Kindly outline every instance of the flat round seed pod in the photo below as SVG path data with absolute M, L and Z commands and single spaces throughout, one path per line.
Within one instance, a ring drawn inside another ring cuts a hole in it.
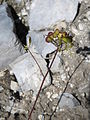
M 53 34 L 53 37 L 56 38 L 59 34 L 60 30 L 59 32 L 59 29 L 56 29 Z
M 49 36 L 53 41 L 54 36 L 53 38 L 53 34 Z
M 45 40 L 45 41 L 49 43 L 50 42 L 52 42 L 52 37 L 51 39 L 48 35 Z
M 66 32 L 62 32 L 62 36 L 65 37 L 67 36 L 67 33 Z
M 59 32 L 58 36 L 57 36 L 60 41 L 62 37 L 63 37 L 61 32 Z
M 49 32 L 48 35 L 48 36 L 53 35 L 53 32 Z

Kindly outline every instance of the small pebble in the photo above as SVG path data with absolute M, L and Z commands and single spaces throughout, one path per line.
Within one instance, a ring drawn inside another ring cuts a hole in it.
M 67 73 L 70 69 L 68 66 L 66 69 Z
M 52 93 L 48 92 L 46 94 L 48 99 L 49 97 L 50 99 L 51 94 Z
M 84 41 L 80 40 L 80 43 L 83 44 L 83 42 Z
M 0 77 L 2 77 L 6 74 L 5 73 L 4 71 L 0 71 Z
M 85 95 L 85 93 L 80 94 L 84 97 Z
M 4 89 L 1 85 L 0 87 L 0 92 Z
M 89 10 L 86 14 L 87 19 L 90 21 L 90 12 Z
M 79 31 L 77 30 L 75 26 L 72 26 L 71 28 L 72 32 L 76 35 L 79 35 Z
M 74 85 L 70 83 L 71 84 L 69 84 L 72 89 L 74 87 Z
M 55 106 L 53 106 L 52 108 L 53 112 L 55 110 Z
M 80 31 L 81 29 L 81 32 L 84 28 L 84 24 L 83 23 L 79 23 L 78 27 Z
M 62 74 L 61 77 L 62 81 L 65 81 L 66 77 L 65 74 Z
M 23 9 L 21 10 L 22 16 L 26 16 L 28 14 L 25 9 Z
M 32 98 L 33 102 L 34 101 L 36 100 L 36 96 L 34 95 Z
M 0 120 L 5 120 L 5 118 L 0 118 Z
M 14 81 L 11 81 L 11 82 L 10 86 L 11 90 L 18 91 L 19 89 L 18 83 Z
M 88 63 L 90 63 L 90 56 L 89 56 L 84 60 Z
M 10 75 L 14 75 L 12 70 L 10 70 Z
M 30 3 L 28 2 L 26 2 L 26 10 L 30 10 Z
M 53 93 L 52 98 L 57 98 L 58 96 L 58 94 L 54 94 Z
M 62 21 L 59 23 L 57 23 L 56 27 L 55 25 L 55 29 L 59 29 L 63 28 L 66 29 L 67 27 L 67 26 L 66 22 Z
M 53 100 L 50 98 L 49 99 L 52 103 Z
M 53 112 L 56 108 L 56 112 L 58 112 L 59 108 L 57 106 L 57 109 L 54 105 L 52 108 Z
M 70 118 L 67 118 L 67 120 L 70 120 Z
M 90 0 L 81 0 L 83 1 L 87 4 L 89 1 Z
M 60 89 L 59 94 L 62 94 L 62 91 Z M 61 89 L 63 88 L 61 87 L 60 87 Z
M 64 109 L 60 109 L 61 112 L 65 110 Z
M 44 116 L 43 115 L 39 115 L 38 118 L 40 120 L 44 120 Z

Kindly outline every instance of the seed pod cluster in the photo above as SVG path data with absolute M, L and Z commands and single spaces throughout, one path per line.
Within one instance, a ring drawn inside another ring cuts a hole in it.
M 46 42 L 50 43 L 51 42 L 52 43 L 57 47 L 61 49 L 64 45 L 65 46 L 64 49 L 67 49 L 67 45 L 68 47 L 72 47 L 73 46 L 72 39 L 72 35 L 71 37 L 68 33 L 67 35 L 67 32 L 62 32 L 58 29 L 57 29 L 53 32 L 49 32 L 45 40 L 46 40 Z M 68 46 L 68 44 L 69 44 L 69 45 Z

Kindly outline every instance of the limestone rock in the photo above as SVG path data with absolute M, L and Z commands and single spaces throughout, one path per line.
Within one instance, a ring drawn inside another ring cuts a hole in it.
M 36 95 L 38 91 L 40 86 L 43 79 L 43 77 L 40 71 L 40 70 L 32 56 L 28 53 L 26 54 L 25 54 L 17 59 L 12 63 L 10 65 L 11 68 L 16 77 L 19 84 L 19 85 L 23 91 L 33 90 L 34 91 L 34 95 Z M 44 75 L 45 75 L 45 74 L 47 71 L 46 63 L 44 59 L 38 54 L 33 50 L 29 49 L 33 52 L 32 53 L 39 64 L 41 68 Z M 50 81 L 49 74 L 46 79 L 43 87 L 44 87 L 50 84 Z
M 29 20 L 29 25 L 31 30 L 37 30 L 49 27 L 52 25 L 54 25 L 56 22 L 66 20 L 68 22 L 74 21 L 73 20 L 77 12 L 78 2 L 78 0 L 44 0 L 46 1 L 39 0 L 35 0 L 33 1 L 32 2 L 30 11 Z
M 62 108 L 66 106 L 70 108 L 72 108 L 76 106 L 80 105 L 79 101 L 72 95 L 69 93 L 64 93 L 59 104 L 59 107 Z
M 7 6 L 5 3 L 4 5 L 0 5 L 0 70 L 3 69 L 4 69 L 12 62 L 19 56 L 22 54 L 23 54 L 23 49 L 21 45 L 17 42 L 18 40 L 18 39 L 13 31 L 14 29 L 14 25 L 12 20 L 9 16 L 8 18 L 7 10 Z

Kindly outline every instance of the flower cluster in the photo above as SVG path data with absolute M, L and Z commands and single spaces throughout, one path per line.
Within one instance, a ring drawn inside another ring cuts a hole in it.
M 56 46 L 56 48 L 57 46 L 60 51 L 62 50 L 65 50 L 72 47 L 73 46 L 72 35 L 71 37 L 68 33 L 67 35 L 67 32 L 62 32 L 58 30 L 60 29 L 57 29 L 53 32 L 49 32 L 45 40 L 46 40 L 46 42 L 50 43 L 50 42 Z

